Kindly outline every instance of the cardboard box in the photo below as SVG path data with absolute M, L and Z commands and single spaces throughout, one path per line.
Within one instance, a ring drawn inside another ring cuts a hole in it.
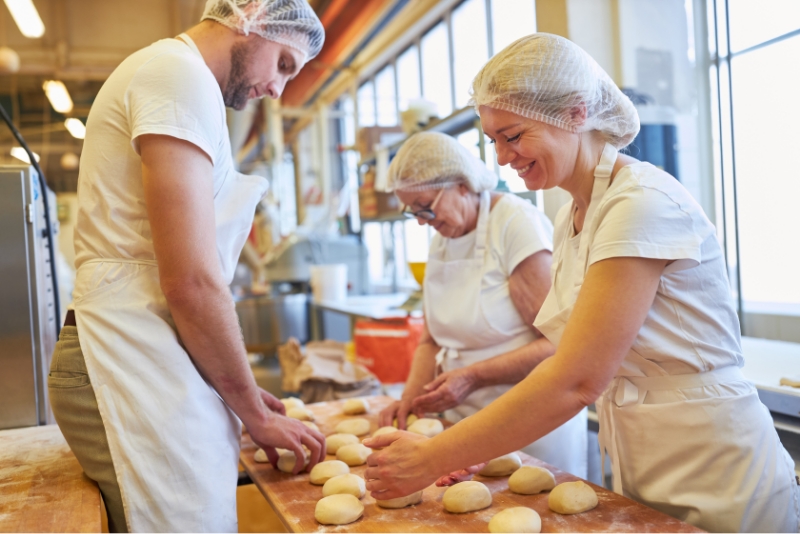
M 390 145 L 406 137 L 401 126 L 387 127 L 373 126 L 359 129 L 356 141 L 356 147 L 363 158 L 372 153 L 376 144 Z

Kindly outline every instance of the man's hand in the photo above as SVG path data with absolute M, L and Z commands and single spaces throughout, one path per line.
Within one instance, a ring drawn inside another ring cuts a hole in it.
M 303 445 L 309 450 L 309 462 L 307 468 L 308 472 L 319 462 L 324 461 L 326 453 L 325 437 L 319 432 L 311 429 L 297 420 L 270 412 L 267 421 L 262 425 L 255 425 L 247 428 L 252 440 L 264 450 L 271 464 L 276 468 L 279 456 L 275 448 L 282 448 L 293 451 L 297 460 L 292 474 L 296 474 L 304 469 L 305 451 Z
M 429 393 L 414 398 L 412 408 L 414 412 L 433 413 L 442 412 L 460 405 L 478 386 L 476 379 L 469 366 L 443 373 L 434 380 L 422 388 Z
M 404 395 L 400 401 L 395 401 L 379 413 L 379 424 L 381 427 L 388 426 L 392 426 L 395 416 L 397 419 L 397 428 L 401 430 L 406 430 L 407 422 L 407 418 L 410 413 L 414 413 L 419 417 L 423 416 L 423 412 L 412 411 L 412 407 L 413 397 Z
M 435 484 L 439 487 L 445 487 L 454 485 L 460 482 L 471 480 L 474 474 L 478 473 L 487 464 L 484 462 L 443 476 L 438 479 Z
M 284 404 L 278 399 L 276 397 L 265 390 L 259 387 L 261 399 L 264 403 L 268 409 L 281 415 L 286 415 L 286 410 Z

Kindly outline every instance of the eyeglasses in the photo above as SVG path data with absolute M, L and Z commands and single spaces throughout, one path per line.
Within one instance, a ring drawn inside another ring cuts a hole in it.
M 415 212 L 410 210 L 408 205 L 405 205 L 400 212 L 407 218 L 412 219 L 417 218 L 426 221 L 433 221 L 436 217 L 434 210 L 444 191 L 448 187 L 443 187 L 438 193 L 431 204 L 430 207 L 419 210 Z

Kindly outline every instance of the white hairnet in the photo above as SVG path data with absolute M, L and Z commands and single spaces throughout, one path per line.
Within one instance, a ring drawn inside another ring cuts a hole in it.
M 388 171 L 388 191 L 402 191 L 442 188 L 455 183 L 465 183 L 470 190 L 477 193 L 495 188 L 498 182 L 497 176 L 486 168 L 484 163 L 473 155 L 453 137 L 441 133 L 423 132 L 412 136 L 403 144 L 390 164 Z
M 473 104 L 478 112 L 481 105 L 510 112 L 573 132 L 580 132 L 596 130 L 602 133 L 606 141 L 618 148 L 626 146 L 632 142 L 639 130 L 639 117 L 633 105 L 592 57 L 574 43 L 562 37 L 544 33 L 537 33 L 517 40 L 492 58 L 474 78 L 471 91 Z M 584 105 L 586 112 L 585 120 L 573 112 Z
M 304 53 L 307 61 L 320 53 L 324 40 L 324 28 L 314 12 L 305 0 L 208 0 L 201 20 L 214 20 L 245 35 L 252 32 L 266 39 L 292 47 Z

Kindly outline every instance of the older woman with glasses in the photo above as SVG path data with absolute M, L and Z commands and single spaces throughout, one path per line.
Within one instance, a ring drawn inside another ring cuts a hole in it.
M 381 412 L 381 424 L 389 425 L 396 416 L 402 429 L 409 413 L 445 412 L 446 419 L 456 422 L 479 411 L 528 375 L 539 363 L 553 354 L 554 347 L 532 325 L 549 290 L 553 227 L 544 215 L 528 202 L 512 194 L 496 193 L 497 177 L 452 137 L 437 133 L 419 133 L 404 143 L 389 168 L 389 185 L 404 206 L 403 213 L 437 230 L 431 244 L 423 288 L 426 326 L 401 400 Z M 522 449 L 527 453 L 580 477 L 587 476 L 587 432 L 586 411 L 582 411 L 558 428 Z

